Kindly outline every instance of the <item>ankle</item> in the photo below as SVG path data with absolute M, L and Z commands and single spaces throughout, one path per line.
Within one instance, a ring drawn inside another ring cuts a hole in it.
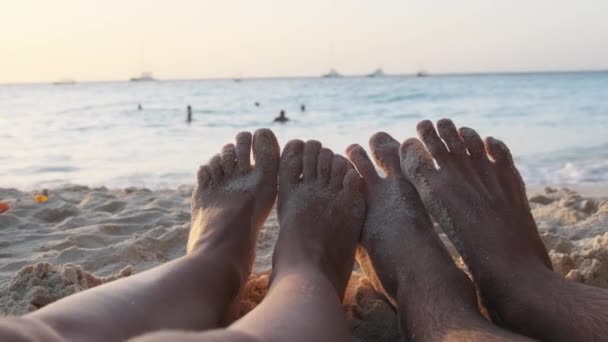
M 276 286 L 283 281 L 289 281 L 296 280 L 304 284 L 301 289 L 304 289 L 309 286 L 312 289 L 319 287 L 318 284 L 329 284 L 334 287 L 331 281 L 323 271 L 317 266 L 311 263 L 301 262 L 301 263 L 290 265 L 282 264 L 284 265 L 274 265 L 270 279 L 269 286 L 269 290 Z
M 522 319 L 522 317 L 529 317 L 525 312 L 533 312 L 539 307 L 544 307 L 545 305 L 543 298 L 555 289 L 559 288 L 566 280 L 558 274 L 544 267 L 530 267 L 526 271 L 512 272 L 505 272 L 503 275 L 492 278 L 486 278 L 478 282 L 481 298 L 493 321 L 498 324 L 506 324 L 510 326 L 512 322 L 516 322 Z
M 198 270 L 205 269 L 213 269 L 218 274 L 214 276 L 226 280 L 226 284 L 236 284 L 237 291 L 244 286 L 248 279 L 251 272 L 251 266 L 248 261 L 249 257 L 246 257 L 242 251 L 235 253 L 233 247 L 225 246 L 219 246 L 203 242 L 195 246 L 185 257 L 190 258 Z
M 477 330 L 492 324 L 484 318 L 477 307 L 478 303 L 460 298 L 452 298 L 448 297 L 443 293 L 438 295 L 439 299 L 431 297 L 432 293 L 424 299 L 420 298 L 411 299 L 409 303 L 405 303 L 407 308 L 403 307 L 404 303 L 402 299 L 398 301 L 401 323 L 408 335 L 417 337 L 413 340 L 424 341 L 434 341 L 445 340 L 444 337 L 450 334 L 450 330 L 458 331 Z
M 468 276 L 454 266 L 454 268 L 441 271 L 437 277 L 429 274 L 423 278 L 416 274 L 409 277 L 400 279 L 396 298 L 400 305 L 406 304 L 407 311 L 416 312 L 440 311 L 446 313 L 455 312 L 459 312 L 458 315 L 469 314 L 472 316 L 480 316 L 478 308 L 476 290 Z

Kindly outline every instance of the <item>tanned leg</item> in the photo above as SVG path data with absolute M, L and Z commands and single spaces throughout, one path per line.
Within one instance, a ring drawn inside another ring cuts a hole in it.
M 548 341 L 594 341 L 604 339 L 608 329 L 608 290 L 588 286 L 566 280 L 552 270 L 549 257 L 539 235 L 527 201 L 524 183 L 515 167 L 509 149 L 499 140 L 488 138 L 483 142 L 475 131 L 469 128 L 456 129 L 450 120 L 444 119 L 437 123 L 437 132 L 430 121 L 423 121 L 418 126 L 418 132 L 424 144 L 415 138 L 405 141 L 400 148 L 401 166 L 407 178 L 416 188 L 426 207 L 441 226 L 463 257 L 480 291 L 481 298 L 495 322 L 525 335 Z M 434 166 L 433 159 L 438 163 L 439 169 Z
M 402 329 L 410 341 L 488 341 L 529 340 L 503 330 L 484 319 L 478 310 L 475 289 L 471 281 L 455 264 L 433 229 L 430 219 L 415 189 L 402 173 L 399 158 L 399 143 L 386 133 L 376 133 L 370 140 L 370 147 L 377 165 L 385 172 L 385 177 L 380 177 L 361 145 L 352 145 L 347 150 L 347 154 L 365 180 L 364 193 L 367 205 L 367 213 L 361 240 L 362 248 L 357 255 L 357 259 L 365 272 L 379 290 L 384 292 L 398 309 Z
M 192 199 L 192 221 L 186 256 L 137 275 L 119 280 L 70 296 L 15 321 L 7 321 L 0 325 L 0 341 L 19 341 L 16 334 L 28 332 L 32 339 L 41 335 L 40 340 L 97 341 L 121 341 L 144 333 L 163 329 L 202 330 L 219 327 L 230 317 L 241 288 L 250 273 L 254 257 L 257 234 L 275 202 L 279 159 L 279 148 L 275 137 L 270 130 L 258 130 L 252 140 L 251 133 L 242 133 L 237 136 L 237 145 L 226 145 L 221 155 L 214 156 L 208 165 L 200 168 L 198 175 L 198 184 Z M 250 153 L 252 142 L 255 166 L 250 165 Z
M 273 257 L 273 269 L 269 290 L 265 299 L 253 310 L 226 330 L 196 334 L 170 333 L 155 334 L 137 342 L 144 342 L 177 340 L 186 341 L 343 341 L 352 340 L 346 321 L 341 302 L 354 262 L 355 247 L 361 230 L 365 208 L 363 197 L 359 190 L 361 178 L 345 158 L 334 154 L 316 141 L 303 142 L 296 140 L 287 143 L 281 157 L 278 211 L 280 231 Z

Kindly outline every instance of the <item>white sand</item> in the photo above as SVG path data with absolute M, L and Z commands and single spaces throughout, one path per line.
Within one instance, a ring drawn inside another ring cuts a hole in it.
M 148 269 L 184 254 L 190 217 L 190 199 L 191 187 L 181 187 L 175 190 L 153 191 L 141 189 L 111 190 L 69 186 L 51 191 L 49 203 L 39 204 L 34 202 L 32 193 L 26 193 L 11 189 L 0 189 L 0 201 L 11 203 L 12 209 L 0 215 L 0 314 L 17 315 L 29 312 L 68 295 L 115 279 Z M 608 202 L 600 198 L 608 195 L 608 188 L 593 187 L 591 198 L 582 197 L 571 191 L 545 191 L 538 188 L 531 189 L 531 205 L 542 236 L 548 248 L 556 270 L 570 279 L 608 288 Z M 345 308 L 353 333 L 362 340 L 394 341 L 399 335 L 396 313 L 387 302 L 371 289 L 368 280 L 355 273 L 345 299 Z M 249 311 L 265 295 L 268 277 L 262 272 L 270 268 L 272 251 L 278 233 L 277 214 L 273 213 L 260 234 L 254 270 L 259 273 L 252 276 L 243 305 L 243 312 Z

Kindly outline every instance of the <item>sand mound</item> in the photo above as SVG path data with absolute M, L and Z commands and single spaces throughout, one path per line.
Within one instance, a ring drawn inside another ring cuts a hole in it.
M 608 201 L 585 198 L 574 192 L 567 189 L 558 190 L 547 188 L 544 195 L 535 196 L 530 199 L 533 214 L 538 224 L 542 239 L 549 251 L 555 270 L 570 279 L 597 286 L 608 288 Z
M 190 219 L 190 205 L 191 187 L 181 187 L 175 190 L 158 191 L 130 188 L 124 190 L 92 189 L 80 186 L 67 186 L 50 191 L 49 202 L 42 204 L 34 202 L 34 193 L 26 193 L 11 189 L 0 189 L 0 201 L 11 203 L 11 209 L 0 215 L 0 314 L 23 314 L 82 289 L 98 285 L 91 274 L 98 274 L 100 279 L 112 280 L 112 275 L 124 274 L 123 269 L 130 267 L 134 273 L 143 271 L 185 254 L 185 249 Z M 253 270 L 263 271 L 269 268 L 275 241 L 278 234 L 278 225 L 274 213 L 260 233 L 256 263 Z M 75 283 L 50 280 L 46 282 L 33 281 L 34 285 L 27 283 L 39 275 L 63 279 L 66 272 L 76 272 L 85 283 L 79 282 L 77 287 L 71 287 Z M 29 293 L 33 285 L 39 293 L 41 287 L 46 287 L 48 300 L 35 300 L 33 306 Z M 22 289 L 15 293 L 15 286 Z
M 0 306 L 6 309 L 7 314 L 17 315 L 36 310 L 46 305 L 71 294 L 91 288 L 116 279 L 131 275 L 133 269 L 129 266 L 124 268 L 118 274 L 105 277 L 97 277 L 88 272 L 84 271 L 82 267 L 68 264 L 59 266 L 54 266 L 47 263 L 39 263 L 34 265 L 30 265 L 23 268 L 17 273 L 7 287 L 0 292 Z
M 125 276 L 148 269 L 184 254 L 190 217 L 189 208 L 191 188 L 181 187 L 175 190 L 153 191 L 142 189 L 109 190 L 104 188 L 94 189 L 77 186 L 71 186 L 51 191 L 49 203 L 41 204 L 34 203 L 32 193 L 25 193 L 12 189 L 0 189 L 0 200 L 11 202 L 11 210 L 0 215 L 0 314 L 11 315 L 25 314 L 73 293 Z M 548 249 L 556 271 L 573 280 L 608 288 L 608 201 L 585 198 L 570 190 L 548 189 L 530 199 L 532 210 L 544 242 Z M 385 298 L 374 290 L 368 279 L 354 271 L 345 296 L 344 308 L 354 335 L 361 341 L 394 341 L 400 338 L 396 311 Z M 255 271 L 247 285 L 241 307 L 242 315 L 254 308 L 266 295 L 272 252 L 278 233 L 277 213 L 273 212 L 259 236 Z M 442 236 L 454 258 L 459 258 L 453 246 Z

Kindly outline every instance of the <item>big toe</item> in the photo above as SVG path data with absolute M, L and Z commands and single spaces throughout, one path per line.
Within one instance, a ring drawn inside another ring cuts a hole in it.
M 399 155 L 399 148 L 400 144 L 391 136 L 384 132 L 378 132 L 371 137 L 369 143 L 372 154 L 378 166 L 380 166 L 386 175 L 390 175 L 401 174 Z
M 360 190 L 361 183 L 361 179 L 359 175 L 355 169 L 351 167 L 352 168 L 348 168 L 347 172 L 344 177 L 343 184 L 344 189 L 351 191 L 356 191 Z
M 278 172 L 280 153 L 279 145 L 276 137 L 270 129 L 258 129 L 253 136 L 253 155 L 255 163 L 255 169 L 261 172 L 265 176 L 276 178 Z
M 473 160 L 484 159 L 486 158 L 486 153 L 484 144 L 481 138 L 477 132 L 473 129 L 466 127 L 461 127 L 459 130 L 459 134 L 463 141 L 470 156 Z
M 279 189 L 283 191 L 292 189 L 294 187 L 299 184 L 303 166 L 303 160 L 304 142 L 300 140 L 292 140 L 285 145 L 281 154 L 279 170 Z
M 372 182 L 378 178 L 378 175 L 374 166 L 364 149 L 358 144 L 354 144 L 349 146 L 346 150 L 347 156 L 350 160 L 355 166 L 357 170 L 366 181 Z
M 322 148 L 322 144 L 318 141 L 314 140 L 310 140 L 305 143 L 303 155 L 303 182 L 309 182 L 316 181 L 317 177 L 318 168 L 318 160 L 319 154 Z
M 414 138 L 410 138 L 401 145 L 399 151 L 402 170 L 409 181 L 417 187 L 424 184 L 429 184 L 425 182 L 431 175 L 437 172 L 433 162 L 433 159 L 420 140 Z
M 343 184 L 344 177 L 349 168 L 349 163 L 342 155 L 335 154 L 333 158 L 331 170 L 330 183 L 332 187 L 338 188 L 342 188 Z

